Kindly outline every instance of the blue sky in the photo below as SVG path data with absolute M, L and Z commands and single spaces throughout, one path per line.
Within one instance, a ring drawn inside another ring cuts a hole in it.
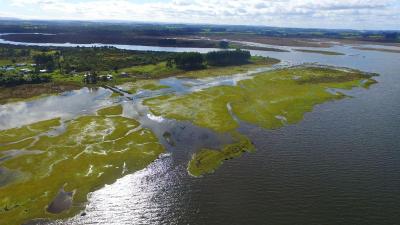
M 261 25 L 289 27 L 343 28 L 362 29 L 391 29 L 400 30 L 400 0 L 277 0 L 147 0 L 58 0 L 0 0 L 0 17 L 13 17 L 27 19 L 52 19 L 87 20 L 119 20 L 161 22 L 196 23 Z

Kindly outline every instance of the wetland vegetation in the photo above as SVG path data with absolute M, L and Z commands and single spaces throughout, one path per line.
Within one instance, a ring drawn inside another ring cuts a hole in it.
M 21 33 L 30 31 L 56 34 L 11 34 L 3 37 L 8 40 L 32 42 L 53 42 L 143 44 L 162 46 L 203 47 L 221 48 L 221 51 L 212 51 L 208 53 L 188 52 L 182 53 L 121 50 L 113 47 L 73 48 L 0 45 L 0 105 L 21 99 L 30 100 L 83 87 L 118 86 L 131 96 L 136 96 L 144 90 L 157 92 L 135 103 L 145 108 L 141 115 L 171 122 L 187 122 L 216 135 L 227 135 L 232 140 L 219 146 L 195 148 L 186 161 L 187 173 L 196 178 L 214 173 L 225 162 L 255 151 L 255 146 L 249 136 L 239 133 L 240 126 L 245 123 L 267 129 L 278 129 L 286 125 L 300 122 L 306 113 L 312 111 L 316 105 L 348 97 L 344 90 L 355 88 L 368 88 L 376 82 L 371 74 L 352 69 L 313 65 L 293 66 L 249 75 L 239 81 L 232 79 L 233 85 L 218 82 L 216 77 L 244 74 L 250 71 L 278 64 L 280 60 L 268 57 L 252 56 L 249 51 L 233 50 L 237 47 L 289 54 L 289 50 L 230 42 L 227 38 L 237 41 L 253 41 L 263 44 L 275 44 L 302 47 L 325 47 L 330 44 L 310 39 L 327 37 L 351 40 L 365 40 L 379 42 L 398 41 L 398 34 L 371 31 L 364 34 L 354 31 L 336 31 L 331 33 L 318 29 L 304 30 L 242 27 L 232 26 L 210 27 L 206 25 L 173 25 L 169 26 L 149 25 L 138 25 L 127 31 L 125 25 L 110 27 L 88 23 L 85 29 L 74 23 L 69 26 L 45 25 L 38 21 L 22 27 L 14 24 L 0 25 L 0 31 Z M 125 114 L 127 109 L 122 107 L 118 92 L 111 95 L 112 105 L 71 119 L 55 118 L 0 131 L 0 224 L 21 223 L 38 218 L 60 219 L 72 216 L 85 208 L 88 194 L 130 173 L 143 169 L 165 152 L 165 147 L 157 137 L 162 137 L 172 146 L 176 145 L 173 132 L 166 131 L 161 135 Z M 173 76 L 178 79 L 194 81 L 209 80 L 218 84 L 181 93 L 159 81 Z M 294 51 L 332 56 L 345 55 L 339 52 L 298 48 Z M 110 98 L 104 94 L 98 98 Z
M 169 95 L 146 100 L 145 103 L 155 115 L 178 120 L 189 121 L 199 126 L 209 128 L 217 132 L 233 132 L 238 128 L 241 121 L 253 124 L 268 129 L 274 129 L 301 121 L 305 113 L 311 111 L 315 105 L 329 101 L 343 99 L 346 95 L 340 92 L 340 89 L 350 89 L 356 87 L 367 87 L 375 82 L 370 75 L 355 70 L 339 69 L 320 67 L 296 67 L 258 74 L 252 79 L 240 81 L 236 86 L 221 86 L 213 87 L 186 95 Z M 237 143 L 225 146 L 222 150 L 216 150 L 204 149 L 193 155 L 188 167 L 188 172 L 194 176 L 200 176 L 206 173 L 210 173 L 220 166 L 223 160 L 232 159 L 252 149 L 249 141 L 245 138 L 241 138 Z M 335 89 L 336 91 L 330 93 L 327 89 Z
M 122 107 L 118 105 L 100 110 L 94 115 L 87 115 L 68 121 L 63 121 L 56 119 L 44 121 L 14 129 L 0 131 L 1 174 L 9 178 L 0 182 L 0 214 L 5 221 L 1 224 L 20 224 L 30 219 L 41 218 L 58 218 L 73 215 L 84 208 L 88 193 L 100 188 L 105 184 L 111 184 L 118 178 L 126 174 L 142 169 L 157 158 L 165 150 L 151 131 L 140 127 L 138 122 L 121 116 Z M 62 195 L 65 191 L 71 193 Z M 64 205 L 66 201 L 72 204 Z
M 341 89 L 349 89 L 363 85 L 362 81 L 371 79 L 370 76 L 359 71 L 343 70 L 339 70 L 330 68 L 314 67 L 298 67 L 296 68 L 285 69 L 259 74 L 252 79 L 240 81 L 236 86 L 223 86 L 213 87 L 186 95 L 176 95 L 164 96 L 146 100 L 145 104 L 149 106 L 152 112 L 157 115 L 180 120 L 188 120 L 199 126 L 209 128 L 219 132 L 226 132 L 234 130 L 238 127 L 238 123 L 231 115 L 228 105 L 231 106 L 233 114 L 243 121 L 259 125 L 265 128 L 272 129 L 280 127 L 287 123 L 295 123 L 301 120 L 305 112 L 311 111 L 314 105 L 331 100 L 339 99 L 345 96 L 338 91 L 334 94 L 327 91 L 328 88 Z
M 233 55 L 226 65 L 217 65 L 208 55 L 221 54 L 217 53 L 204 54 L 196 53 L 146 52 L 122 50 L 109 47 L 93 48 L 26 47 L 22 46 L 0 45 L 0 87 L 0 102 L 4 103 L 19 99 L 36 97 L 41 95 L 58 93 L 79 88 L 85 85 L 100 86 L 106 84 L 111 85 L 122 84 L 128 82 L 138 82 L 137 86 L 143 83 L 155 83 L 147 80 L 158 79 L 172 76 L 203 77 L 208 76 L 229 75 L 261 67 L 270 66 L 279 62 L 277 59 L 260 57 L 250 57 L 248 52 L 239 50 L 233 51 L 222 51 L 226 55 Z M 248 54 L 247 58 L 239 62 L 234 61 L 237 57 L 238 53 Z M 197 56 L 197 61 L 193 61 L 193 56 Z

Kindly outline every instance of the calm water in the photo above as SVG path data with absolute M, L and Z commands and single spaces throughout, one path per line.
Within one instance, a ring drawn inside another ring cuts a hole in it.
M 194 148 L 220 143 L 230 142 L 228 137 L 220 137 L 205 129 L 199 129 L 187 123 L 180 123 L 146 116 L 147 110 L 141 106 L 140 101 L 124 102 L 126 115 L 141 120 L 145 126 L 153 128 L 160 138 L 165 131 L 172 132 L 175 147 L 162 140 L 169 152 L 145 169 L 124 177 L 115 183 L 90 194 L 85 216 L 77 216 L 65 221 L 57 221 L 49 224 L 228 224 L 312 224 L 319 225 L 344 224 L 400 224 L 400 54 L 356 50 L 349 46 L 336 46 L 329 49 L 346 53 L 346 56 L 328 56 L 297 52 L 283 53 L 252 51 L 253 54 L 275 57 L 293 64 L 317 62 L 323 64 L 349 67 L 380 74 L 377 85 L 372 86 L 370 90 L 358 89 L 347 92 L 354 97 L 317 106 L 313 112 L 306 114 L 303 122 L 276 130 L 265 130 L 249 124 L 241 124 L 240 131 L 250 137 L 257 147 L 256 152 L 225 163 L 216 173 L 198 179 L 187 176 L 186 165 Z M 175 84 L 174 91 L 185 90 L 178 82 L 168 79 L 161 82 Z M 190 80 L 186 82 L 204 85 L 208 82 Z M 190 127 L 186 132 L 182 127 Z

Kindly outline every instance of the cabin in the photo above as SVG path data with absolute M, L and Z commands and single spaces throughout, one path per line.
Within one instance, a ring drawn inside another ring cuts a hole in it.
M 43 69 L 38 71 L 41 73 L 47 73 L 49 71 L 45 69 Z

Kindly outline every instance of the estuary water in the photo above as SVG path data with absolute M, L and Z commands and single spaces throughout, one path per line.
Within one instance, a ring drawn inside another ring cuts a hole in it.
M 192 152 L 201 147 L 230 142 L 228 137 L 220 136 L 205 129 L 198 128 L 186 122 L 177 122 L 152 116 L 140 103 L 140 98 L 134 101 L 109 99 L 110 92 L 103 89 L 92 91 L 86 89 L 68 94 L 65 98 L 85 93 L 95 99 L 94 103 L 83 104 L 74 109 L 85 110 L 89 113 L 97 108 L 120 101 L 124 102 L 124 115 L 138 119 L 146 126 L 152 128 L 167 149 L 167 153 L 145 169 L 121 178 L 116 182 L 90 194 L 84 217 L 79 215 L 66 220 L 42 222 L 36 224 L 61 224 L 65 225 L 98 224 L 220 224 L 225 225 L 240 224 L 303 224 L 307 225 L 356 224 L 400 224 L 400 54 L 383 52 L 358 50 L 349 45 L 336 45 L 325 50 L 343 52 L 344 56 L 329 56 L 312 53 L 251 51 L 253 55 L 269 56 L 283 60 L 283 66 L 307 63 L 314 63 L 353 68 L 380 74 L 376 79 L 379 83 L 368 89 L 354 89 L 345 93 L 353 97 L 316 106 L 300 123 L 275 130 L 267 130 L 242 122 L 239 131 L 249 137 L 255 144 L 257 151 L 227 162 L 214 173 L 200 178 L 193 178 L 187 174 L 186 168 Z M 4 119 L 11 120 L 20 113 L 35 113 L 41 108 L 34 105 L 59 104 L 48 97 L 31 102 L 17 103 L 0 106 L 0 129 L 8 128 Z M 163 91 L 185 92 L 187 88 L 182 82 L 198 84 L 202 87 L 209 85 L 234 85 L 234 78 L 222 78 L 206 80 L 180 80 L 169 78 L 160 82 L 171 85 L 172 89 Z M 45 109 L 56 116 L 68 118 L 78 115 L 58 107 Z M 163 132 L 171 132 L 174 145 L 166 142 L 162 137 Z M 249 74 L 234 76 L 238 78 L 251 78 Z M 16 106 L 22 108 L 28 105 L 32 108 L 18 111 Z M 181 127 L 189 127 L 188 131 Z M 202 52 L 207 50 L 197 49 Z

